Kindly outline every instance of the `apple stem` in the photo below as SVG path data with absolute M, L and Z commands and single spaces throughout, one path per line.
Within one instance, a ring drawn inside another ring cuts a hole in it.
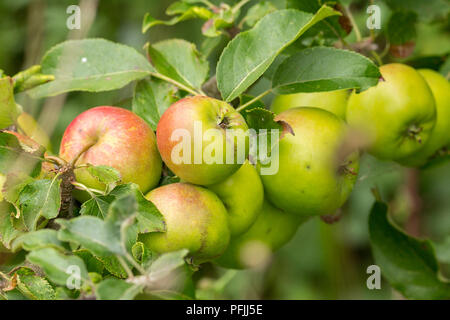
M 84 153 L 96 143 L 91 143 L 87 145 L 76 154 L 74 158 L 70 161 L 69 165 L 73 168 L 75 164 Z
M 267 90 L 262 93 L 236 109 L 237 112 L 241 112 L 242 111 L 249 106 L 262 98 L 268 94 L 272 91 L 272 88 Z
M 67 163 L 64 159 L 63 159 L 59 157 L 53 156 L 45 156 L 44 160 L 47 162 L 49 162 L 57 165 L 61 167 L 68 164 Z

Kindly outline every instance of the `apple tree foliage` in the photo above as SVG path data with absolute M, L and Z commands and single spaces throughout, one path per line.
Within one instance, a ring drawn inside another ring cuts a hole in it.
M 33 140 L 14 135 L 16 120 L 22 108 L 14 102 L 14 94 L 24 91 L 31 97 L 37 99 L 74 91 L 100 92 L 119 89 L 131 83 L 135 83 L 131 106 L 133 111 L 141 117 L 155 130 L 161 115 L 170 105 L 186 95 L 209 95 L 231 103 L 242 113 L 250 127 L 256 129 L 282 128 L 282 124 L 274 122 L 274 114 L 266 109 L 262 98 L 270 92 L 282 94 L 350 89 L 364 90 L 379 83 L 380 73 L 376 64 L 378 55 L 361 39 L 352 44 L 345 40 L 352 28 L 352 24 L 343 5 L 336 1 L 288 0 L 286 8 L 278 8 L 269 1 L 252 2 L 243 0 L 232 6 L 225 4 L 216 6 L 207 1 L 182 0 L 173 3 L 166 12 L 170 19 L 164 21 L 145 14 L 141 31 L 146 32 L 156 25 L 170 26 L 189 19 L 204 20 L 201 32 L 205 38 L 199 47 L 183 39 L 169 39 L 154 43 L 147 43 L 141 51 L 103 39 L 71 40 L 56 45 L 45 54 L 40 64 L 11 77 L 0 73 L 0 254 L 14 256 L 8 270 L 0 272 L 0 299 L 81 299 L 94 297 L 98 299 L 133 299 L 139 296 L 168 299 L 195 299 L 191 276 L 197 268 L 186 258 L 188 252 L 184 250 L 156 256 L 139 239 L 139 234 L 165 231 L 165 224 L 161 214 L 151 202 L 145 199 L 136 184 L 120 184 L 120 175 L 115 169 L 103 166 L 89 167 L 89 172 L 108 187 L 104 190 L 88 190 L 91 198 L 73 209 L 69 216 L 61 203 L 64 196 L 64 173 L 56 171 L 49 175 L 41 175 L 41 167 L 49 162 L 44 149 Z M 390 222 L 387 206 L 378 199 L 371 210 L 368 228 L 375 261 L 390 284 L 408 299 L 450 299 L 450 283 L 439 274 L 439 266 L 431 241 L 412 238 Z M 415 34 L 414 23 L 418 18 L 431 21 L 449 13 L 449 5 L 443 0 L 421 1 L 385 1 L 393 12 L 386 29 L 374 30 L 389 43 L 392 55 L 414 46 Z M 263 78 L 267 84 L 265 91 L 251 94 L 252 86 Z M 218 60 L 213 63 L 207 58 L 226 42 Z M 161 283 L 176 278 L 181 281 L 169 288 L 161 287 Z M 160 184 L 171 183 L 175 178 L 165 175 Z M 442 65 L 442 73 L 449 73 L 448 61 Z M 424 61 L 414 60 L 411 64 L 420 64 Z

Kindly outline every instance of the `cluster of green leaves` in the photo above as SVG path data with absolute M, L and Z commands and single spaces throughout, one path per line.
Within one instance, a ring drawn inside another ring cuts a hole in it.
M 162 286 L 161 281 L 174 272 L 184 274 L 189 270 L 184 259 L 187 254 L 186 250 L 156 257 L 138 239 L 139 234 L 151 232 L 165 232 L 165 225 L 161 214 L 151 202 L 145 199 L 136 184 L 120 184 L 98 195 L 91 192 L 91 199 L 83 203 L 78 216 L 71 219 L 57 219 L 61 204 L 61 195 L 60 182 L 57 175 L 51 179 L 33 180 L 15 185 L 14 190 L 18 196 L 14 203 L 11 194 L 1 203 L 0 220 L 0 238 L 3 246 L 12 252 L 26 251 L 25 261 L 11 269 L 7 274 L 1 273 L 5 284 L 0 292 L 1 297 L 8 299 L 14 289 L 30 299 L 52 299 L 70 297 L 79 297 L 86 298 L 93 296 L 99 299 L 131 299 L 140 294 L 158 294 L 171 293 L 170 288 Z M 115 169 L 102 166 L 90 168 L 90 172 L 104 184 L 117 184 L 121 177 Z M 59 228 L 43 228 L 51 223 Z

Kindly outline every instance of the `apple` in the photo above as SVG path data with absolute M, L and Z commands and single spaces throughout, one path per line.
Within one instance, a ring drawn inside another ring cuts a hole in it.
M 184 181 L 201 185 L 210 185 L 220 182 L 238 170 L 245 160 L 248 150 L 247 124 L 241 114 L 237 112 L 228 104 L 219 100 L 203 96 L 196 96 L 182 99 L 170 106 L 163 114 L 157 126 L 157 144 L 163 160 L 172 172 Z
M 167 229 L 166 232 L 141 234 L 140 239 L 153 251 L 157 253 L 164 253 L 184 249 L 188 249 L 195 263 L 201 263 L 217 257 L 222 254 L 228 245 L 230 236 L 227 220 L 227 212 L 223 204 L 216 194 L 205 188 L 187 183 L 175 183 L 156 188 L 146 195 L 146 198 L 152 202 L 158 209 L 164 217 Z
M 286 110 L 275 117 L 275 121 L 284 121 L 292 128 L 293 134 L 286 134 L 279 142 L 279 170 L 273 175 L 261 175 L 266 197 L 277 207 L 285 211 L 303 216 L 322 215 L 334 214 L 337 208 L 341 207 L 348 197 L 354 185 L 359 167 L 359 156 L 357 151 L 351 150 L 343 153 L 345 143 L 348 138 L 348 129 L 345 122 L 330 112 L 322 109 L 309 107 L 300 107 Z
M 294 214 L 290 214 L 276 208 L 266 200 L 264 200 L 263 206 L 255 222 L 247 232 L 235 238 L 232 238 L 228 247 L 222 256 L 215 260 L 219 265 L 226 268 L 239 269 L 250 267 L 256 267 L 268 261 L 273 252 L 277 250 L 291 240 L 295 234 L 299 226 L 308 219 Z
M 433 94 L 435 100 L 437 113 L 436 118 L 436 123 L 431 133 L 430 137 L 423 148 L 408 158 L 399 160 L 401 164 L 409 166 L 421 166 L 425 164 L 429 158 L 435 154 L 439 150 L 447 145 L 450 141 L 450 84 L 447 79 L 437 72 L 429 69 L 420 69 L 418 71 L 424 78 L 428 84 Z
M 334 91 L 322 92 L 300 93 L 281 95 L 276 96 L 272 104 L 271 109 L 274 113 L 278 114 L 288 109 L 296 107 L 315 107 L 324 109 L 333 113 L 341 119 L 345 120 L 347 102 L 349 95 L 349 90 L 336 90 Z
M 347 108 L 347 122 L 367 137 L 369 142 L 368 151 L 377 158 L 384 160 L 397 160 L 411 156 L 420 151 L 429 139 L 436 121 L 436 108 L 432 92 L 423 77 L 412 67 L 397 63 L 380 66 L 380 71 L 383 78 L 376 86 L 360 93 L 353 92 L 350 97 Z
M 161 176 L 162 164 L 156 145 L 155 134 L 146 122 L 129 110 L 110 106 L 101 106 L 87 110 L 76 117 L 65 130 L 60 147 L 60 157 L 69 162 L 80 155 L 75 164 L 107 165 L 120 171 L 122 183 L 132 182 L 137 184 L 142 192 L 146 192 L 156 186 Z M 75 169 L 75 176 L 77 181 L 91 188 L 103 190 L 105 186 L 89 173 L 86 168 Z M 74 195 L 81 201 L 85 200 L 79 192 Z
M 257 171 L 247 160 L 237 172 L 230 176 L 220 183 L 208 186 L 208 188 L 217 194 L 224 204 L 227 210 L 228 224 L 232 238 L 243 233 L 249 229 L 256 219 L 261 209 L 264 197 L 264 192 L 262 183 Z
M 21 133 L 29 137 L 38 143 L 46 148 L 46 150 L 51 151 L 51 144 L 48 135 L 34 118 L 29 114 L 23 111 L 17 118 L 18 129 L 19 133 Z

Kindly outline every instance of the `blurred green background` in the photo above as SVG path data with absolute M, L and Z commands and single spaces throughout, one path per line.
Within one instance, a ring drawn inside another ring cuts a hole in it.
M 366 285 L 368 265 L 374 264 L 368 239 L 367 220 L 373 200 L 371 189 L 375 187 L 381 191 L 383 199 L 390 202 L 393 216 L 400 226 L 410 228 L 411 221 L 410 212 L 415 205 L 408 187 L 411 182 L 411 171 L 389 162 L 381 162 L 365 154 L 363 158 L 358 182 L 350 199 L 343 209 L 342 219 L 336 224 L 328 225 L 317 219 L 313 219 L 302 225 L 294 239 L 274 256 L 270 264 L 260 270 L 233 271 L 221 269 L 212 265 L 204 265 L 196 275 L 199 298 L 242 299 L 400 299 L 400 295 L 392 291 L 387 282 L 382 280 L 382 290 L 369 290 Z M 39 62 L 44 53 L 54 45 L 67 39 L 69 31 L 66 26 L 67 6 L 78 3 L 73 0 L 0 0 L 0 68 L 10 75 Z M 132 46 L 141 52 L 144 44 L 170 38 L 182 38 L 200 45 L 202 37 L 200 30 L 203 22 L 196 20 L 183 22 L 173 27 L 157 26 L 144 36 L 141 32 L 141 23 L 145 12 L 150 12 L 156 18 L 167 19 L 163 11 L 174 1 L 150 0 L 99 0 L 96 16 L 87 36 L 104 38 Z M 438 255 L 443 265 L 443 273 L 450 275 L 450 178 L 450 163 L 443 164 L 420 172 L 417 181 L 418 193 L 422 206 L 417 217 L 420 229 L 414 229 L 420 236 L 432 239 L 436 244 Z M 103 93 L 69 93 L 60 112 L 56 109 L 52 116 L 40 117 L 44 105 L 51 106 L 58 98 L 38 101 L 32 100 L 23 93 L 16 100 L 30 113 L 41 120 L 41 125 L 51 134 L 54 151 L 57 151 L 62 134 L 71 120 L 84 110 L 99 105 L 118 105 L 129 108 L 133 89 L 131 85 L 121 90 Z M 418 25 L 416 46 L 413 57 L 428 55 L 440 55 L 450 52 L 450 24 L 435 24 L 424 22 Z M 369 33 L 365 26 L 367 1 L 358 1 L 351 8 L 364 36 Z M 382 5 L 382 25 L 384 28 L 390 11 Z M 212 71 L 221 48 L 210 57 Z M 285 0 L 273 1 L 280 9 L 285 6 Z M 351 42 L 354 37 L 353 33 L 346 38 Z M 232 4 L 237 1 L 224 1 Z M 270 103 L 271 96 L 266 102 Z

